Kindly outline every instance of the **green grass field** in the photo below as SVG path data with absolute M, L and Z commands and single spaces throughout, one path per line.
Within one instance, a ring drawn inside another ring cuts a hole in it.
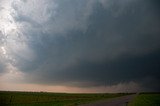
M 99 100 L 101 100 L 111 98 L 127 95 L 129 94 L 120 93 L 114 94 L 77 94 L 59 93 L 54 93 L 36 92 L 9 92 L 1 91 L 0 94 L 0 104 L 3 106 L 76 106 L 82 104 L 93 102 Z
M 155 94 L 157 93 L 141 93 L 143 94 L 139 94 L 129 105 L 130 106 L 160 106 L 160 93 Z

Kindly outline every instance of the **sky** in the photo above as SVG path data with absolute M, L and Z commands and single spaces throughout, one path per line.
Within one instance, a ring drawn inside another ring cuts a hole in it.
M 87 92 L 140 92 L 144 91 L 149 92 L 156 92 L 160 91 L 160 13 L 159 0 L 0 0 L 0 90 L 23 91 L 37 91 L 60 92 Z

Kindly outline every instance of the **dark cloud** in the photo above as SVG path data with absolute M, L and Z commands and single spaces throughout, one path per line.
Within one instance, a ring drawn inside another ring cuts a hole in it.
M 74 84 L 78 84 L 76 83 L 82 84 L 82 85 L 78 85 L 81 86 L 93 86 L 109 84 L 116 84 L 120 82 L 136 81 L 139 80 L 143 79 L 146 77 L 153 77 L 157 79 L 154 82 L 156 86 L 158 84 L 160 75 L 159 68 L 160 59 L 159 54 L 160 52 L 158 51 L 151 54 L 146 55 L 142 56 L 123 56 L 115 61 L 112 61 L 108 62 L 107 60 L 99 63 L 89 61 L 84 59 L 82 60 L 76 60 L 78 61 L 76 65 L 72 66 L 62 69 L 60 68 L 56 70 L 54 70 L 55 68 L 50 65 L 49 66 L 44 68 L 45 71 L 40 73 L 35 73 L 41 76 L 38 77 L 38 81 L 43 83 L 56 84 L 63 84 L 70 85 L 70 83 L 75 82 Z M 84 85 L 83 84 L 84 83 L 88 82 L 87 85 Z
M 25 24 L 27 23 L 32 26 L 27 26 L 27 30 L 22 30 L 23 34 L 25 34 L 27 38 L 26 42 L 30 49 L 34 51 L 35 56 L 33 60 L 27 60 L 23 58 L 17 58 L 18 62 L 14 64 L 20 70 L 29 75 L 26 80 L 30 82 L 37 83 L 58 85 L 83 86 L 102 86 L 106 84 L 109 85 L 117 84 L 121 82 L 128 82 L 133 81 L 141 83 L 144 87 L 148 87 L 147 82 L 149 81 L 144 78 L 152 77 L 156 85 L 159 81 L 160 69 L 160 35 L 160 15 L 158 14 L 160 11 L 157 5 L 158 1 L 144 0 L 139 1 L 127 0 L 120 1 L 102 0 L 94 1 L 64 0 L 55 0 L 56 8 L 50 7 L 45 10 L 45 15 L 40 18 L 46 17 L 46 20 L 40 19 L 35 16 L 31 17 L 22 12 L 14 5 L 15 10 L 19 11 L 18 15 L 15 18 L 17 22 Z M 155 86 L 154 83 L 150 89 L 158 90 L 159 85 Z M 143 79 L 146 81 L 141 81 Z
M 152 77 L 159 78 L 160 73 L 159 70 L 160 56 L 159 58 L 160 42 L 159 44 L 160 36 L 159 38 L 160 30 L 159 32 L 160 25 L 157 13 L 155 13 L 154 9 L 154 5 L 148 3 L 144 1 L 138 2 L 126 4 L 120 12 L 119 9 L 123 7 L 120 2 L 114 3 L 114 7 L 105 8 L 99 3 L 95 4 L 93 9 L 93 13 L 89 17 L 88 23 L 90 23 L 85 32 L 80 31 L 73 29 L 72 31 L 68 31 L 65 35 L 61 34 L 54 36 L 43 34 L 41 33 L 40 42 L 36 38 L 34 35 L 32 39 L 36 39 L 33 43 L 31 41 L 31 46 L 35 51 L 38 57 L 31 65 L 26 67 L 32 68 L 34 69 L 29 69 L 35 71 L 33 75 L 38 76 L 38 82 L 54 84 L 63 84 L 72 85 L 72 81 L 76 86 L 79 85 L 84 86 L 84 83 L 88 82 L 87 85 L 90 86 L 104 85 L 105 83 L 110 84 L 116 84 L 120 82 L 135 81 L 139 80 L 146 77 Z M 67 6 L 61 6 L 67 9 L 72 8 L 72 3 Z M 65 16 L 69 17 L 72 12 L 68 11 Z M 77 15 L 75 17 L 79 18 L 81 16 Z M 158 83 L 159 79 L 155 81 Z M 75 6 L 77 5 L 75 2 Z

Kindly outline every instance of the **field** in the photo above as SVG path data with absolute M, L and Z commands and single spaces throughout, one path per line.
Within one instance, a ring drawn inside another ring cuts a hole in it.
M 0 94 L 0 106 L 2 105 L 3 106 L 74 106 L 87 103 L 94 102 L 94 101 L 106 99 L 111 98 L 127 95 L 129 95 L 124 93 L 110 94 L 77 94 L 59 93 L 55 93 L 37 92 L 13 92 L 1 91 Z
M 142 93 L 138 95 L 129 105 L 130 106 L 160 106 L 160 93 Z

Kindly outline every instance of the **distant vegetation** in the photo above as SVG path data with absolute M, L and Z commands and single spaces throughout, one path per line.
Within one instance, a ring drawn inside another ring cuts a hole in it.
M 138 95 L 129 105 L 130 106 L 160 106 L 160 93 L 142 93 Z
M 0 94 L 0 104 L 3 106 L 75 106 L 81 104 L 89 103 L 94 101 L 106 99 L 111 98 L 127 95 L 129 95 L 124 93 L 110 94 L 77 94 L 59 93 L 55 93 L 37 92 L 11 92 L 1 91 Z

